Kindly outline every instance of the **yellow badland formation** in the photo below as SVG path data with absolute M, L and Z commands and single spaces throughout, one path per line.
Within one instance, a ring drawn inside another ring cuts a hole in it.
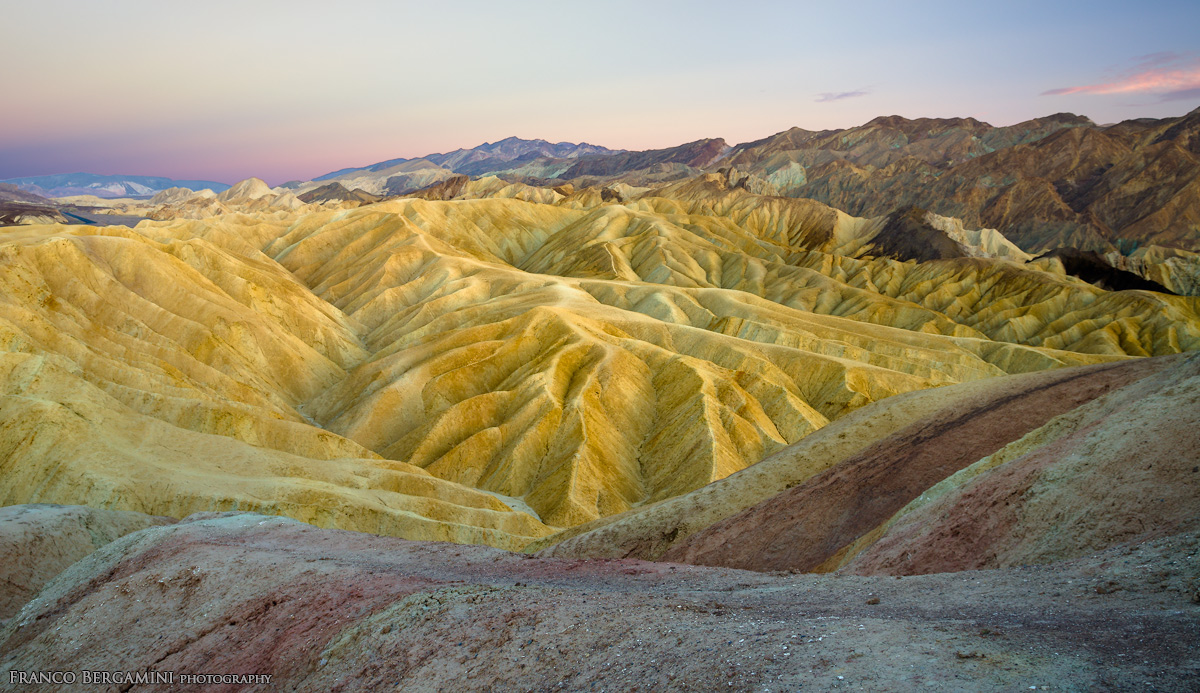
M 519 549 L 556 531 L 684 494 L 745 468 L 866 405 L 902 393 L 997 376 L 1200 349 L 1200 299 L 1139 291 L 1108 292 L 1035 262 L 995 232 L 964 230 L 951 219 L 928 219 L 973 256 L 916 263 L 874 254 L 883 220 L 855 218 L 813 201 L 754 195 L 712 173 L 656 190 L 555 191 L 488 179 L 472 181 L 449 200 L 402 199 L 367 205 L 310 204 L 251 180 L 217 196 L 164 195 L 157 217 L 134 228 L 47 225 L 0 229 L 0 460 L 4 503 L 58 502 L 181 517 L 195 511 L 239 509 L 281 514 L 323 526 Z

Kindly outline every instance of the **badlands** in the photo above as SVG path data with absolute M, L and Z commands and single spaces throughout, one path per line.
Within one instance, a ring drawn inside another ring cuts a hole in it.
M 428 163 L 391 162 L 275 189 L 253 178 L 219 192 L 167 188 L 149 199 L 91 202 L 145 220 L 132 226 L 36 223 L 0 228 L 0 543 L 5 554 L 0 602 L 0 681 L 27 671 L 222 672 L 273 677 L 261 690 L 793 690 L 807 688 L 974 690 L 1194 690 L 1200 686 L 1200 466 L 1200 297 L 1194 296 L 1195 230 L 1154 235 L 1138 254 L 1084 229 L 1093 246 L 1043 254 L 1050 235 L 1016 223 L 1026 244 L 906 201 L 887 212 L 857 217 L 813 199 L 781 196 L 760 163 L 710 141 L 667 155 L 539 145 L 521 163 L 567 161 L 562 180 L 481 170 L 490 155 L 525 155 L 509 140 L 479 154 L 438 155 L 410 190 L 396 191 Z M 1175 196 L 1170 219 L 1192 218 Z

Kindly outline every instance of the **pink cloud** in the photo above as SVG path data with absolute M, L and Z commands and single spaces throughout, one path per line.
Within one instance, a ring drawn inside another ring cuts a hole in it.
M 1046 91 L 1041 95 L 1098 94 L 1153 93 L 1164 93 L 1166 98 L 1178 93 L 1200 89 L 1200 57 L 1164 53 L 1143 57 L 1137 66 L 1127 71 L 1125 75 L 1111 81 L 1095 84 L 1058 88 Z

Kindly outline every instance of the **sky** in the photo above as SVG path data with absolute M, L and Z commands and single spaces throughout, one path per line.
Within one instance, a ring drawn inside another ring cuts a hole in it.
M 880 115 L 977 118 L 999 126 L 1059 112 L 1074 112 L 1104 124 L 1137 117 L 1174 117 L 1200 105 L 1200 2 L 894 2 L 711 2 L 705 1 L 509 2 L 327 2 L 254 0 L 189 2 L 0 0 L 7 31 L 0 47 L 0 178 L 74 172 L 151 175 L 233 182 L 255 175 L 272 184 L 399 157 L 411 158 L 516 136 L 633 149 L 663 148 L 711 136 L 733 143 L 755 140 L 795 126 L 811 129 L 853 127 Z

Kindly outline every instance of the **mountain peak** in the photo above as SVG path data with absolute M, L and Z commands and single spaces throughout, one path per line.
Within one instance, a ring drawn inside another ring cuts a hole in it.
M 1094 125 L 1094 122 L 1086 116 L 1079 115 L 1068 112 L 1061 112 L 1038 119 L 1047 122 L 1055 122 L 1076 125 Z
M 262 179 L 255 177 L 251 177 L 237 183 L 219 195 L 218 198 L 222 202 L 237 199 L 257 199 L 272 194 L 272 189 Z

